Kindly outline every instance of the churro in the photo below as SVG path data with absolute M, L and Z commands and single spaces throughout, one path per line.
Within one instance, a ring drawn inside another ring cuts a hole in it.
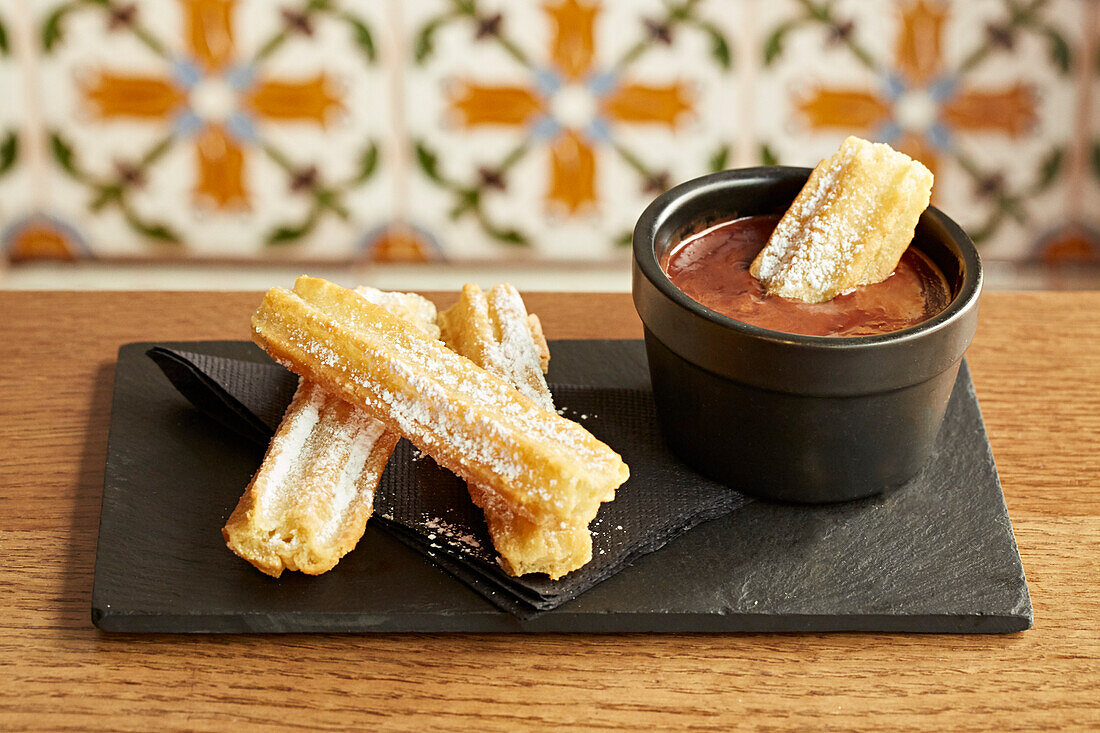
M 537 318 L 528 315 L 520 295 L 509 285 L 497 285 L 486 294 L 476 284 L 466 284 L 457 303 L 439 315 L 442 338 L 447 345 L 479 366 L 515 384 L 524 393 L 546 408 L 554 409 L 553 400 L 544 377 L 549 359 L 549 350 Z M 502 567 L 511 574 L 546 573 L 554 580 L 586 564 L 591 559 L 592 539 L 586 524 L 563 523 L 560 527 L 545 527 L 526 519 L 503 497 L 489 487 L 468 484 L 471 499 L 483 510 L 492 541 L 500 556 Z
M 386 311 L 349 291 L 320 279 L 301 277 L 292 292 L 278 287 L 267 292 L 252 320 L 254 339 L 277 361 L 373 416 L 469 483 L 491 488 L 528 521 L 549 528 L 589 523 L 602 501 L 610 501 L 629 473 L 620 456 L 580 426 L 539 405 L 499 377 L 487 371 Z
M 375 490 L 399 436 L 361 410 L 346 403 L 310 381 L 303 379 L 271 442 L 262 463 L 224 527 L 222 532 L 228 548 L 263 572 L 278 578 L 285 569 L 318 575 L 331 569 L 357 544 L 371 515 Z M 434 304 L 414 293 L 389 293 L 370 288 L 358 288 L 357 295 L 400 316 L 432 338 L 439 335 Z
M 519 391 L 547 409 L 555 409 L 544 375 L 549 359 L 549 351 L 537 317 L 528 315 L 521 296 L 510 284 L 498 284 L 487 293 L 470 282 L 463 287 L 458 301 L 449 309 L 440 313 L 438 319 L 442 339 L 450 348 L 517 387 Z
M 474 503 L 482 509 L 493 544 L 499 555 L 501 567 L 511 575 L 518 576 L 533 573 L 543 573 L 556 580 L 588 563 L 592 558 L 593 539 L 587 522 L 564 523 L 558 527 L 546 527 L 531 521 L 517 511 L 514 506 L 490 488 L 469 484 L 467 488 Z
M 815 303 L 827 301 L 858 286 L 880 282 L 890 275 L 912 239 L 917 221 L 929 202 L 933 176 L 925 166 L 888 146 L 849 136 L 833 156 L 819 163 L 751 266 L 750 273 L 761 281 L 769 294 Z

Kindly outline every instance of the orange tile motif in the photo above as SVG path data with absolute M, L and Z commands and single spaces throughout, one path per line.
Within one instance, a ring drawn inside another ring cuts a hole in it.
M 244 164 L 244 152 L 224 126 L 219 124 L 208 124 L 196 135 L 195 144 L 198 166 L 195 188 L 196 199 L 202 204 L 215 208 L 226 209 L 247 207 L 248 195 L 245 189 L 243 174 Z
M 235 47 L 233 23 L 234 0 L 181 0 L 184 9 L 185 35 L 194 59 L 207 74 L 215 74 L 229 65 L 235 53 Z
M 884 91 L 819 86 L 797 101 L 796 105 L 813 129 L 835 128 L 880 136 L 921 161 L 935 173 L 939 165 L 940 150 L 951 145 L 951 136 L 972 131 L 994 131 L 1017 137 L 1028 131 L 1036 116 L 1036 92 L 1023 82 L 1002 90 L 971 89 L 963 77 L 951 74 L 945 66 L 942 50 L 942 36 L 947 13 L 946 6 L 926 0 L 917 0 L 903 4 L 893 66 L 888 72 Z M 912 128 L 924 124 L 924 134 L 914 133 Z M 923 115 L 925 120 L 912 119 Z
M 375 232 L 370 233 L 365 239 L 362 259 L 367 262 L 380 263 L 424 263 L 440 259 L 438 245 L 428 233 L 405 224 L 395 224 L 386 226 Z
M 139 118 L 164 119 L 186 104 L 186 93 L 166 78 L 140 77 L 100 70 L 91 81 L 82 85 L 80 91 L 96 116 L 100 119 L 123 118 Z
M 597 202 L 597 196 L 595 187 L 596 161 L 595 151 L 585 138 L 576 130 L 566 129 L 554 137 L 550 144 L 551 148 L 551 173 L 549 179 L 548 199 L 561 205 L 567 211 L 571 213 L 578 211 L 587 204 Z
M 818 52 L 836 48 L 865 69 L 860 83 L 799 79 L 791 107 L 810 137 L 816 132 L 853 133 L 887 142 L 919 159 L 935 172 L 969 184 L 974 205 L 961 216 L 975 242 L 984 243 L 1004 227 L 1020 228 L 1029 223 L 1031 202 L 1065 184 L 1067 149 L 1082 142 L 1055 136 L 1066 131 L 1065 112 L 1055 118 L 1043 108 L 1050 96 L 1038 93 L 1044 74 L 1064 78 L 1057 83 L 1066 88 L 1078 56 L 1053 14 L 1054 0 L 1006 1 L 975 6 L 942 0 L 902 0 L 880 7 L 896 19 L 896 32 L 887 45 L 887 53 L 858 33 L 878 15 L 864 8 L 855 16 L 856 7 L 823 0 L 799 0 L 791 3 L 792 12 L 773 27 L 764 42 L 764 66 L 776 64 L 791 41 L 787 37 L 813 27 L 825 30 L 825 42 Z M 983 151 L 983 145 L 1031 146 L 1038 135 L 1049 137 L 1046 153 L 1015 157 L 1010 177 Z M 1043 54 L 1034 68 L 1020 67 L 1025 73 L 996 83 L 977 71 L 1007 59 L 1018 65 L 1021 52 L 1034 60 L 1036 44 Z M 935 200 L 949 192 L 953 201 L 961 199 L 959 185 L 937 185 Z M 1061 2 L 1062 11 L 1082 8 Z M 766 145 L 765 159 L 775 159 Z
M 616 78 L 597 67 L 594 28 L 600 9 L 598 3 L 579 0 L 563 0 L 541 6 L 555 28 L 549 50 L 550 66 L 538 72 L 529 87 L 494 86 L 467 79 L 461 80 L 450 104 L 461 124 L 469 128 L 485 125 L 519 127 L 541 124 L 536 136 L 552 150 L 547 198 L 551 206 L 573 215 L 598 201 L 596 186 L 597 162 L 596 145 L 610 136 L 610 127 L 616 123 L 651 123 L 674 129 L 682 115 L 692 110 L 693 104 L 686 84 L 646 85 Z M 563 92 L 564 87 L 585 81 L 598 103 L 598 116 L 584 121 L 588 129 L 554 116 L 555 97 L 563 93 L 578 93 L 574 88 Z
M 376 59 L 371 28 L 353 12 L 332 2 L 301 1 L 294 8 L 235 0 L 175 0 L 182 23 L 179 38 L 163 37 L 143 22 L 147 4 L 88 3 L 81 0 L 63 0 L 45 16 L 40 29 L 45 57 L 66 45 L 66 30 L 75 15 L 101 14 L 108 33 L 125 34 L 132 40 L 126 55 L 102 54 L 77 73 L 77 94 L 92 124 L 110 125 L 123 121 L 147 125 L 160 136 L 144 150 L 122 149 L 115 158 L 112 173 L 87 167 L 88 157 L 58 128 L 49 131 L 49 146 L 54 162 L 71 180 L 88 190 L 88 213 L 118 212 L 128 229 L 148 242 L 186 245 L 188 237 L 161 218 L 165 209 L 143 211 L 138 192 L 147 186 L 169 151 L 185 148 L 193 157 L 190 185 L 193 209 L 205 209 L 208 215 L 250 213 L 256 201 L 253 189 L 260 181 L 251 171 L 258 164 L 265 176 L 286 176 L 288 196 L 309 201 L 304 215 L 255 233 L 255 243 L 282 246 L 301 242 L 328 216 L 348 223 L 350 214 L 344 199 L 373 176 L 380 156 L 378 146 L 368 138 L 363 149 L 347 151 L 359 168 L 345 180 L 329 181 L 314 164 L 295 162 L 299 152 L 278 141 L 277 127 L 293 123 L 296 136 L 311 128 L 322 134 L 344 107 L 345 90 L 326 69 L 293 78 L 274 71 L 269 60 L 290 42 L 312 39 L 320 23 L 343 26 L 352 42 L 348 47 L 371 63 Z M 268 35 L 241 47 L 236 27 L 246 3 L 252 11 L 275 13 L 279 23 Z M 141 65 L 124 61 L 137 52 L 145 55 Z M 141 66 L 141 74 L 127 69 Z M 355 239 L 349 232 L 347 247 Z M 284 208 L 300 211 L 301 205 Z
M 521 126 L 533 119 L 544 111 L 544 103 L 534 91 L 525 88 L 490 86 L 460 80 L 450 97 L 450 105 L 462 125 L 469 128 L 484 125 L 498 124 L 510 126 Z
M 554 25 L 554 33 L 551 43 L 549 56 L 553 65 L 566 81 L 579 81 L 590 73 L 594 65 L 595 51 L 594 28 L 596 19 L 600 9 L 597 3 L 582 3 L 575 0 L 564 0 L 558 4 L 546 3 L 542 7 Z
M 1100 260 L 1100 232 L 1088 228 L 1080 224 L 1071 224 L 1061 228 L 1055 235 L 1041 239 L 1039 249 L 1039 262 L 1049 265 L 1081 265 L 1094 263 Z
M 76 234 L 66 226 L 45 216 L 32 216 L 25 220 L 17 223 L 6 238 L 5 246 L 10 261 L 14 263 L 39 260 L 64 261 L 74 261 L 86 256 Z
M 633 217 L 649 199 L 678 181 L 735 164 L 813 162 L 843 134 L 854 133 L 892 143 L 935 169 L 939 199 L 991 257 L 1055 264 L 1100 262 L 1100 142 L 1096 137 L 1100 42 L 1100 0 L 893 0 L 881 4 L 846 0 L 643 0 L 621 4 L 600 0 L 377 0 L 43 0 L 0 9 L 0 89 L 7 83 L 14 104 L 0 107 L 0 249 L 15 261 L 92 257 L 263 258 L 278 248 L 280 260 L 387 262 L 623 258 Z M 37 54 L 12 43 L 11 14 L 37 29 Z M 375 31 L 397 52 L 376 64 Z M 38 106 L 21 119 L 25 99 Z
M 306 81 L 300 82 L 289 82 L 272 79 L 261 79 L 246 97 L 243 105 L 262 120 L 299 121 L 311 122 L 323 127 L 330 116 L 341 107 L 340 100 L 335 91 L 332 80 L 322 73 Z
M 527 244 L 527 233 L 494 224 L 484 209 L 484 197 L 506 189 L 509 170 L 521 159 L 543 150 L 547 157 L 544 197 L 549 214 L 570 217 L 595 212 L 601 202 L 600 169 L 616 159 L 638 173 L 644 190 L 657 194 L 669 185 L 668 173 L 650 168 L 643 156 L 627 148 L 618 130 L 639 124 L 673 132 L 696 113 L 697 106 L 689 83 L 678 79 L 663 84 L 635 76 L 631 65 L 651 48 L 670 44 L 676 30 L 703 31 L 711 38 L 720 65 L 729 67 L 728 43 L 716 26 L 701 16 L 698 0 L 667 6 L 664 18 L 647 19 L 641 39 L 618 57 L 600 50 L 597 29 L 606 8 L 594 0 L 550 0 L 539 5 L 549 31 L 545 47 L 540 49 L 509 35 L 500 14 L 488 14 L 475 2 L 452 0 L 449 11 L 425 23 L 414 45 L 418 48 L 431 48 L 429 36 L 448 23 L 467 21 L 474 25 L 476 39 L 497 43 L 525 73 L 525 83 L 497 84 L 489 77 L 491 72 L 457 78 L 447 85 L 446 102 L 451 118 L 459 128 L 474 133 L 480 130 L 507 131 L 517 143 L 496 165 L 483 166 L 473 184 L 447 179 L 438 165 L 438 155 L 421 141 L 417 156 L 423 172 L 437 184 L 456 192 L 455 215 L 476 217 L 487 235 L 504 244 Z
M 129 117 L 163 121 L 175 116 L 183 134 L 193 134 L 196 157 L 196 182 L 193 191 L 199 204 L 221 209 L 246 208 L 250 198 L 244 179 L 246 148 L 257 140 L 255 124 L 267 121 L 296 121 L 323 125 L 328 114 L 341 103 L 325 73 L 301 83 L 266 77 L 260 69 L 239 65 L 233 23 L 236 0 L 181 0 L 190 57 L 174 61 L 171 77 L 154 78 L 133 76 L 120 72 L 100 71 L 93 82 L 83 88 L 84 97 L 100 120 Z

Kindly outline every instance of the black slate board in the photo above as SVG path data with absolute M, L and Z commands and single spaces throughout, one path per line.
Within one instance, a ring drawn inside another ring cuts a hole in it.
M 512 578 L 500 566 L 481 511 L 472 502 L 466 484 L 454 474 L 422 456 L 407 440 L 399 440 L 374 494 L 373 520 L 406 544 L 426 555 L 499 607 L 525 619 L 563 605 L 698 524 L 725 515 L 751 501 L 749 497 L 687 469 L 665 445 L 658 428 L 652 392 L 647 389 L 548 384 L 559 411 L 581 421 L 596 438 L 616 448 L 630 468 L 630 479 L 616 489 L 614 501 L 603 504 L 591 523 L 592 557 L 586 565 L 555 581 L 540 573 Z M 279 426 L 300 379 L 282 366 L 155 347 L 147 353 L 182 395 L 205 415 L 255 443 L 266 447 Z
M 370 525 L 360 545 L 331 572 L 315 578 L 287 572 L 279 581 L 262 575 L 224 549 L 219 530 L 262 457 L 262 451 L 194 410 L 144 355 L 151 343 L 122 346 L 118 357 L 92 603 L 92 621 L 103 630 L 137 632 L 214 632 L 575 631 L 602 632 L 839 631 L 844 630 L 973 633 L 1006 633 L 1030 628 L 1033 610 L 970 376 L 963 365 L 933 459 L 913 483 L 886 496 L 830 507 L 799 507 L 758 502 L 699 526 L 557 610 L 524 621 L 501 610 L 384 531 Z M 635 341 L 560 341 L 552 343 L 551 381 L 602 386 L 649 388 L 643 345 Z M 190 342 L 161 345 L 235 358 L 267 360 L 260 350 L 246 342 Z

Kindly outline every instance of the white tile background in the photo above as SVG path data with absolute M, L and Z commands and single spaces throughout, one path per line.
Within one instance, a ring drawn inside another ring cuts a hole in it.
M 229 214 L 192 208 L 193 151 L 182 143 L 152 170 L 147 188 L 133 199 L 142 212 L 165 218 L 187 234 L 187 252 L 226 265 L 156 263 L 112 268 L 110 258 L 179 257 L 179 249 L 158 248 L 140 239 L 114 214 L 88 216 L 87 191 L 64 176 L 23 129 L 20 167 L 0 181 L 0 231 L 29 212 L 46 211 L 76 223 L 106 262 L 68 267 L 31 263 L 0 271 L 0 287 L 238 287 L 301 269 L 358 260 L 365 235 L 389 221 L 405 221 L 428 230 L 452 262 L 446 269 L 389 266 L 345 269 L 358 281 L 387 284 L 392 277 L 448 286 L 483 271 L 538 289 L 628 289 L 628 253 L 610 243 L 629 227 L 652 195 L 641 192 L 639 177 L 612 154 L 600 151 L 597 211 L 573 218 L 552 214 L 545 205 L 548 156 L 545 148 L 531 153 L 511 174 L 506 195 L 489 195 L 488 211 L 499 223 L 529 226 L 537 244 L 528 252 L 491 242 L 471 220 L 450 221 L 446 214 L 453 201 L 417 171 L 409 149 L 410 140 L 422 138 L 440 153 L 441 164 L 457 178 L 472 175 L 478 164 L 493 161 L 519 139 L 519 132 L 458 128 L 448 118 L 443 87 L 458 76 L 487 83 L 530 83 L 530 76 L 490 41 L 473 43 L 470 24 L 457 22 L 437 34 L 435 56 L 424 65 L 412 64 L 410 43 L 424 19 L 447 7 L 447 0 L 356 0 L 345 5 L 368 22 L 381 56 L 372 67 L 350 48 L 346 27 L 321 20 L 314 39 L 293 39 L 264 68 L 292 79 L 326 68 L 343 88 L 345 112 L 324 129 L 290 123 L 262 124 L 263 134 L 298 160 L 317 163 L 323 175 L 338 179 L 352 167 L 352 155 L 368 137 L 382 144 L 382 162 L 372 181 L 347 196 L 351 223 L 328 219 L 305 241 L 279 250 L 258 245 L 259 233 L 300 214 L 305 200 L 287 193 L 285 175 L 257 153 L 250 154 L 245 173 L 254 199 L 250 211 Z M 676 34 L 672 47 L 654 46 L 630 71 L 651 84 L 686 78 L 694 88 L 697 112 L 672 135 L 646 126 L 617 125 L 615 135 L 655 168 L 669 170 L 672 184 L 702 172 L 719 143 L 732 146 L 731 165 L 755 164 L 762 140 L 773 146 L 784 162 L 811 165 L 834 148 L 842 134 L 808 132 L 791 110 L 792 92 L 815 80 L 841 86 L 873 85 L 875 80 L 843 50 L 824 46 L 820 28 L 791 34 L 781 60 L 772 68 L 761 67 L 761 42 L 774 25 L 798 10 L 797 0 L 706 1 L 701 13 L 723 30 L 734 46 L 734 71 L 725 73 L 709 60 L 706 38 L 686 28 Z M 17 58 L 0 59 L 0 87 L 9 103 L 0 105 L 0 129 L 34 124 L 24 103 L 29 78 L 43 124 L 63 130 L 89 169 L 107 172 L 116 158 L 150 144 L 164 129 L 146 122 L 90 123 L 75 96 L 74 80 L 91 67 L 167 73 L 165 65 L 123 32 L 105 35 L 103 16 L 87 10 L 70 15 L 65 40 L 51 56 L 28 60 L 27 41 L 38 37 L 42 18 L 58 0 L 4 0 L 0 14 L 17 43 Z M 1033 138 L 1013 141 L 997 134 L 966 136 L 963 143 L 1018 185 L 1033 175 L 1035 159 L 1069 138 L 1083 85 L 1092 93 L 1090 133 L 1100 141 L 1100 75 L 1067 79 L 1054 73 L 1041 41 L 1024 35 L 1012 54 L 1002 54 L 967 77 L 970 85 L 996 88 L 1023 78 L 1041 90 L 1041 115 Z M 1066 217 L 1066 186 L 1060 185 L 1028 202 L 1029 224 L 1005 226 L 984 248 L 994 278 L 1028 287 L 1090 281 L 1088 276 L 1051 279 L 1028 267 L 998 266 L 995 261 L 1028 257 L 1037 236 Z M 638 36 L 641 17 L 659 17 L 663 5 L 655 0 L 607 1 L 597 25 L 597 57 L 605 64 Z M 486 12 L 502 8 L 509 32 L 536 61 L 547 58 L 550 28 L 539 1 L 482 0 Z M 1003 0 L 952 1 L 944 44 L 949 65 L 1004 11 Z M 862 0 L 841 0 L 838 11 L 858 17 L 859 38 L 884 59 L 892 59 L 898 6 Z M 1100 35 L 1100 0 L 1050 0 L 1045 14 L 1076 48 Z M 251 51 L 280 21 L 267 0 L 241 0 L 235 22 L 238 49 Z M 970 182 L 946 165 L 937 183 L 939 202 L 966 225 L 981 220 Z M 140 0 L 142 20 L 166 41 L 182 44 L 182 13 L 176 0 Z M 1100 193 L 1095 175 L 1084 177 L 1077 213 L 1096 224 Z M 258 256 L 267 264 L 232 265 Z

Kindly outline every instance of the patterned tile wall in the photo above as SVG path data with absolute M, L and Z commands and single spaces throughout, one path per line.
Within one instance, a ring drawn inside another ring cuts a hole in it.
M 50 259 L 354 262 L 385 261 L 625 261 L 630 228 L 646 202 L 669 186 L 715 169 L 769 163 L 812 165 L 851 133 L 889 142 L 926 162 L 936 173 L 935 202 L 961 221 L 991 259 L 1037 262 L 1100 261 L 1100 0 L 410 0 L 2 0 L 0 18 L 0 248 L 10 262 Z

